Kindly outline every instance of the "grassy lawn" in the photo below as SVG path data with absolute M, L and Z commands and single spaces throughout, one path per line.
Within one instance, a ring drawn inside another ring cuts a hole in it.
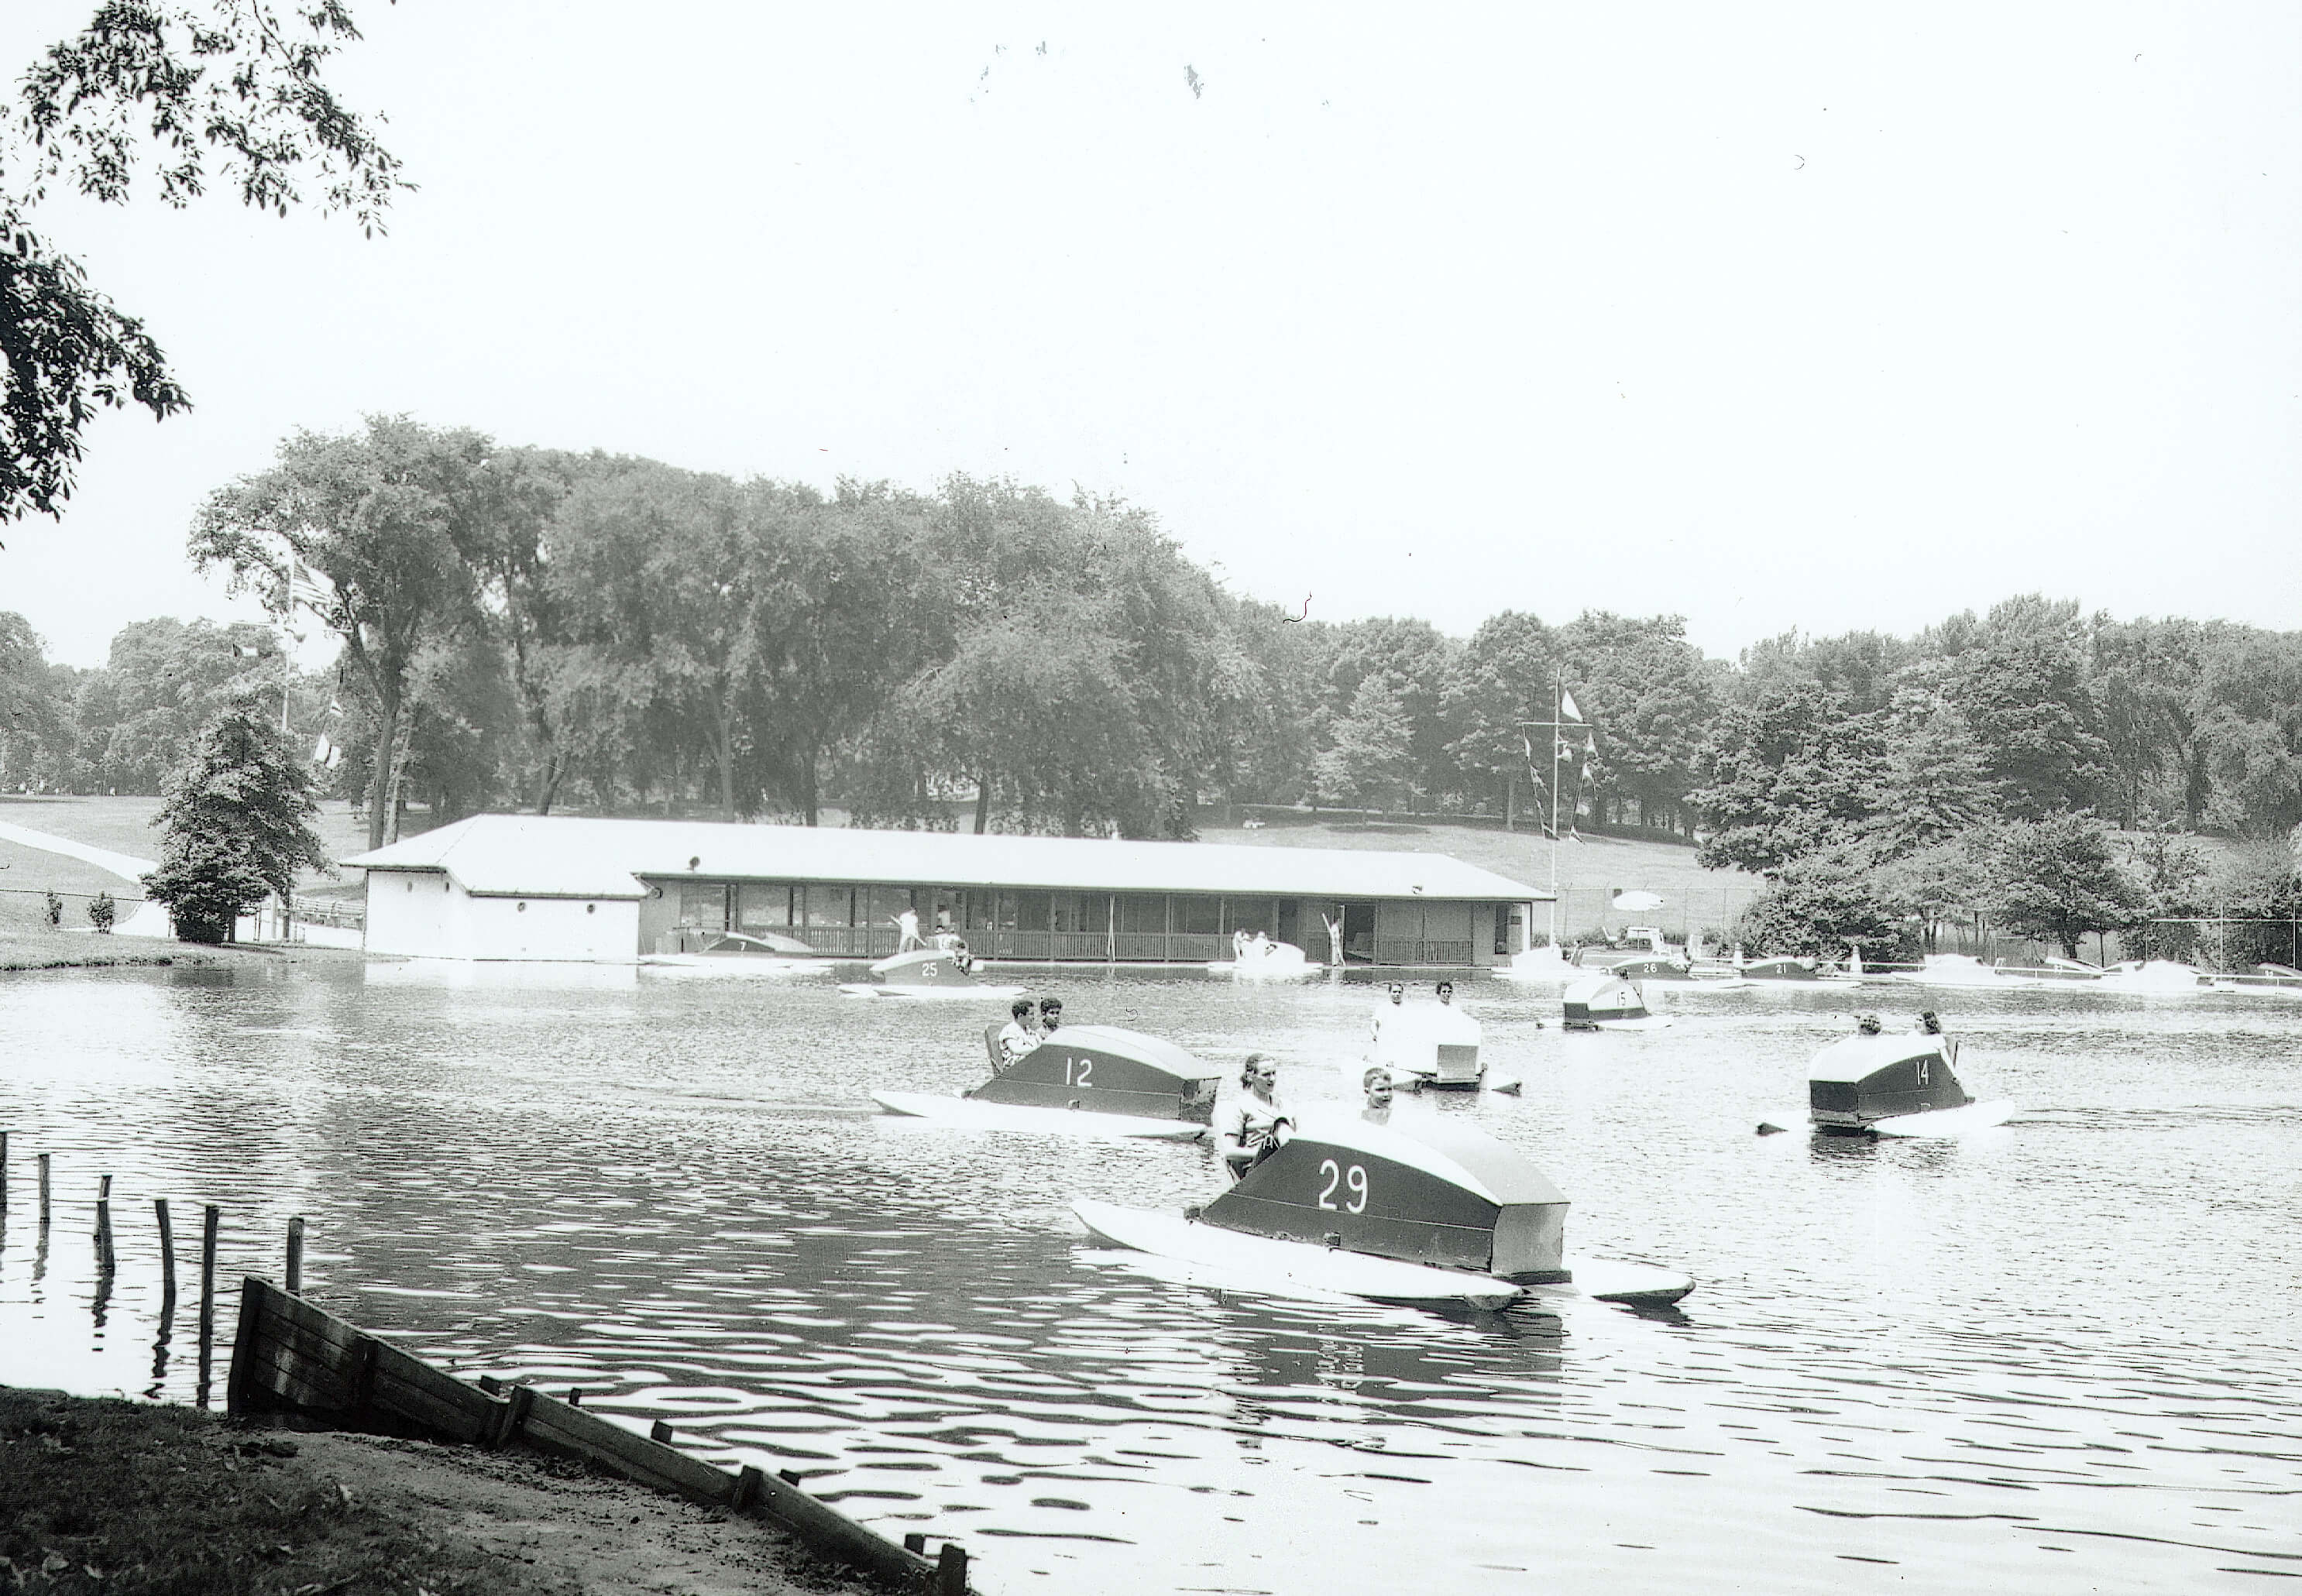
M 1590 836 L 1558 844 L 1561 932 L 1576 934 L 1602 925 L 1653 924 L 1679 936 L 1692 926 L 1721 928 L 1763 887 L 1760 878 L 1735 870 L 1712 871 L 1698 866 L 1694 846 L 1642 839 Z M 1550 844 L 1539 834 L 1439 823 L 1316 822 L 1306 824 L 1273 824 L 1256 829 L 1202 826 L 1202 841 L 1267 846 L 1380 850 L 1446 854 L 1535 887 L 1548 886 L 1550 878 Z M 1665 901 L 1661 910 L 1633 915 L 1608 912 L 1612 895 L 1634 889 L 1652 892 Z
M 107 892 L 122 903 L 122 920 L 143 894 L 140 885 L 67 856 L 0 840 L 0 935 L 46 935 L 44 892 L 52 889 L 65 898 L 64 926 L 68 930 L 87 931 L 86 903 L 98 892 Z M 161 835 L 150 823 L 163 803 L 156 796 L 0 795 L 0 820 L 143 859 L 156 859 Z M 339 801 L 326 802 L 314 826 L 333 857 L 343 857 L 365 849 L 363 816 Z M 333 878 L 309 871 L 299 880 L 299 892 L 324 897 L 358 893 L 357 872 Z

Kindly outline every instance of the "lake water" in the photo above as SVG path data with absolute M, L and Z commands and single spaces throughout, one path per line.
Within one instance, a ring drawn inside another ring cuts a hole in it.
M 1680 1313 L 1649 1316 L 1567 1297 L 1495 1315 L 1287 1301 L 1174 1281 L 1088 1247 L 1066 1206 L 1074 1195 L 1165 1209 L 1212 1194 L 1221 1175 L 1204 1148 L 960 1135 L 862 1113 L 869 1087 L 955 1093 L 985 1074 L 979 1028 L 996 1010 L 841 998 L 830 984 L 382 965 L 11 976 L 0 983 L 0 1127 L 13 1132 L 0 1264 L 0 1382 L 192 1400 L 199 1204 L 223 1205 L 224 1273 L 277 1273 L 286 1217 L 308 1216 L 307 1296 L 463 1371 L 586 1388 L 586 1404 L 641 1424 L 662 1416 L 708 1457 L 800 1470 L 813 1491 L 885 1529 L 964 1538 L 987 1592 L 1332 1592 L 1651 1589 L 1784 1592 L 2249 1591 L 2302 1574 L 2302 1002 L 1869 990 L 1654 995 L 1677 1024 L 1651 1035 L 1562 1035 L 1556 993 L 1466 980 L 1493 1072 L 1525 1076 L 1525 1092 L 1444 1104 L 1529 1153 L 1574 1200 L 1570 1247 L 1684 1268 L 1702 1283 Z M 1031 970 L 1078 1022 L 1133 1025 L 1226 1062 L 1271 1050 L 1295 1100 L 1352 1096 L 1372 987 Z M 1930 1004 L 1964 1037 L 1968 1088 L 2026 1106 L 2016 1123 L 1957 1144 L 1754 1137 L 1758 1120 L 1801 1113 L 1806 1061 L 1863 1006 L 1900 1025 Z M 172 1198 L 185 1289 L 164 1340 L 151 1197 Z M 97 1174 L 113 1173 L 117 1271 L 100 1282 L 91 1242 Z M 54 1155 L 56 1217 L 43 1246 L 35 1218 L 33 1159 Z

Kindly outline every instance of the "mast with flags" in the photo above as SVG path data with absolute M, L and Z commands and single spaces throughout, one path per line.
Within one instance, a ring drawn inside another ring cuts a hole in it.
M 1558 844 L 1560 837 L 1560 766 L 1580 758 L 1582 770 L 1587 775 L 1589 760 L 1595 752 L 1595 732 L 1565 685 L 1562 669 L 1554 669 L 1554 718 L 1550 722 L 1521 722 L 1525 733 L 1543 729 L 1550 735 L 1553 769 L 1550 783 L 1550 817 L 1546 831 L 1550 844 L 1550 945 L 1555 951 L 1558 946 L 1558 910 L 1559 895 Z M 1531 770 L 1535 760 L 1531 735 L 1523 737 Z M 1573 825 L 1573 810 L 1567 814 L 1567 825 Z

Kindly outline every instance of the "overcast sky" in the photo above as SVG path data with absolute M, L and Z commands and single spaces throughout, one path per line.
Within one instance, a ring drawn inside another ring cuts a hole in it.
M 373 242 L 340 219 L 256 217 L 220 196 L 188 212 L 52 206 L 46 231 L 161 339 L 198 407 L 163 424 L 139 412 L 100 424 L 64 519 L 0 527 L 0 608 L 23 611 L 62 659 L 93 665 L 128 621 L 236 610 L 181 553 L 194 507 L 297 429 L 341 430 L 380 410 L 529 443 L 635 453 L 739 476 L 885 478 L 925 490 L 954 469 L 1124 495 L 1238 590 L 1332 619 L 1412 613 L 1462 634 L 1498 609 L 1684 613 L 1697 643 L 1722 657 L 1781 630 L 1911 629 L 2034 589 L 2124 615 L 2177 613 L 2297 627 L 2302 494 L 2302 6 L 2259 4 L 1521 6 L 1481 11 L 1214 6 L 1127 18 L 1089 9 L 354 0 L 367 35 L 337 72 L 420 184 Z M 0 21 L 0 62 L 21 63 L 86 17 L 91 0 L 12 0 Z

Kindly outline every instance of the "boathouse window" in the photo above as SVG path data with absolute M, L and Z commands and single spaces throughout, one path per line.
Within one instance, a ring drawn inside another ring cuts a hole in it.
M 1013 899 L 1013 924 L 1017 928 L 1026 931 L 1045 931 L 1050 928 L 1050 894 L 1027 891 L 1012 895 Z
M 998 895 L 995 890 L 979 888 L 968 891 L 964 895 L 964 910 L 963 928 L 968 931 L 987 931 L 995 928 Z
M 1166 900 L 1163 895 L 1122 895 L 1118 899 L 1119 930 L 1123 933 L 1154 935 L 1164 935 L 1166 929 Z
M 1222 900 L 1217 897 L 1190 895 L 1175 898 L 1176 922 L 1175 929 L 1183 934 L 1214 935 L 1222 930 Z
M 914 898 L 913 889 L 908 887 L 879 886 L 868 888 L 868 922 L 872 928 L 891 931 L 903 911 L 912 907 Z
M 1078 893 L 1055 893 L 1049 895 L 1053 930 L 1059 933 L 1083 934 L 1091 932 L 1100 934 L 1106 930 L 1107 900 L 1100 895 L 1092 897 Z
M 678 922 L 681 926 L 712 931 L 727 930 L 727 885 L 724 882 L 682 880 L 679 885 L 679 909 Z
M 745 883 L 740 888 L 738 929 L 749 933 L 786 928 L 792 925 L 792 889 L 789 883 Z
M 853 924 L 853 889 L 842 885 L 811 884 L 804 888 L 805 925 L 811 928 L 847 928 Z

